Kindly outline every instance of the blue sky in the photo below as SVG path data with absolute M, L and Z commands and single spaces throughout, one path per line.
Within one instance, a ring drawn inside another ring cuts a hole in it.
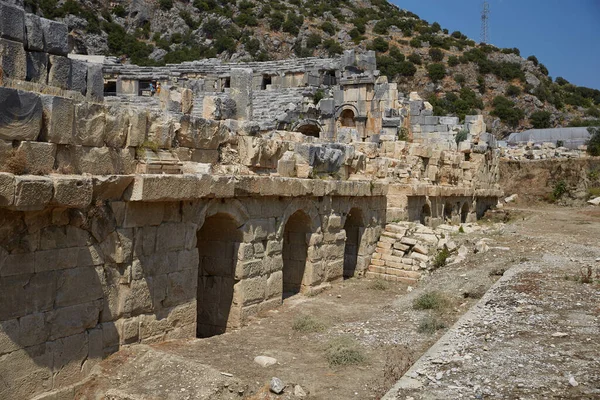
M 577 85 L 600 89 L 600 0 L 489 0 L 490 8 L 489 33 L 490 43 L 498 47 L 520 48 L 523 58 L 534 54 L 548 69 L 552 78 L 560 76 Z M 391 0 L 395 5 L 413 12 L 430 23 L 437 22 L 451 32 L 457 30 L 478 42 L 480 37 L 482 0 Z

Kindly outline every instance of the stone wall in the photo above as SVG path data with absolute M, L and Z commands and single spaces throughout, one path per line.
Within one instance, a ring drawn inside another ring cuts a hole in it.
M 28 398 L 40 393 L 74 384 L 83 378 L 94 364 L 124 345 L 209 335 L 242 325 L 252 316 L 281 304 L 286 284 L 295 284 L 302 293 L 317 291 L 343 276 L 346 234 L 343 228 L 348 213 L 360 211 L 362 218 L 352 220 L 362 231 L 354 267 L 358 275 L 365 273 L 385 220 L 386 204 L 383 188 L 366 183 L 328 184 L 316 189 L 314 182 L 295 179 L 269 183 L 267 179 L 240 180 L 203 180 L 194 176 L 164 176 L 97 178 L 55 176 L 50 178 L 1 174 L 2 188 L 0 218 L 0 371 L 5 383 L 0 390 L 0 398 Z M 288 222 L 298 217 L 308 221 L 307 230 L 296 239 L 304 243 L 304 253 L 295 255 L 292 263 L 284 255 L 290 239 Z M 232 221 L 229 227 L 214 231 L 224 220 Z M 290 274 L 301 279 L 287 282 Z

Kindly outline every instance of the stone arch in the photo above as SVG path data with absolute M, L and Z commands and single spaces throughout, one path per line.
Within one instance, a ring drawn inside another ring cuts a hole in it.
M 283 266 L 282 281 L 283 289 L 282 291 L 284 299 L 302 291 L 303 286 L 307 286 L 310 282 L 305 282 L 305 274 L 308 255 L 308 247 L 312 230 L 310 217 L 302 210 L 298 210 L 289 217 L 285 224 L 282 250 Z
M 461 223 L 466 223 L 467 221 L 470 210 L 468 201 L 467 201 L 465 202 L 464 202 L 461 208 L 461 215 L 460 213 L 461 219 Z
M 230 315 L 233 305 L 235 278 L 235 271 L 237 260 L 237 252 L 239 245 L 243 240 L 243 234 L 240 228 L 240 222 L 231 214 L 217 211 L 213 212 L 209 208 L 201 227 L 197 233 L 197 245 L 199 257 L 197 296 L 197 337 L 208 337 L 223 333 L 234 325 L 231 321 Z
M 356 271 L 360 249 L 361 241 L 365 226 L 363 213 L 361 209 L 357 207 L 353 207 L 346 216 L 344 224 L 344 229 L 346 233 L 346 239 L 344 251 L 344 257 L 343 278 L 346 279 L 353 277 Z
M 242 227 L 249 219 L 249 213 L 243 203 L 236 199 L 213 199 L 207 203 L 204 207 L 199 207 L 192 221 L 200 227 L 202 226 L 206 218 L 207 218 L 218 213 L 222 213 L 230 215 L 236 222 L 238 227 Z
M 306 136 L 310 136 L 318 138 L 321 136 L 322 129 L 322 125 L 316 120 L 312 119 L 306 119 L 298 122 L 292 127 L 292 131 L 299 132 Z
M 359 114 L 359 112 L 356 106 L 352 104 L 347 103 L 337 107 L 335 114 L 336 121 L 337 119 L 338 121 L 341 115 L 344 111 L 349 110 L 353 113 L 355 119 Z
M 321 220 L 319 212 L 313 201 L 305 199 L 293 199 L 285 209 L 277 230 L 277 238 L 282 239 L 286 223 L 293 214 L 300 210 L 305 212 L 309 217 L 311 221 L 311 230 L 314 234 L 320 232 L 321 224 Z
M 420 222 L 424 225 L 428 225 L 431 217 L 431 206 L 427 203 L 425 203 L 422 207 L 420 215 Z
M 446 221 L 452 221 L 453 213 L 453 208 L 454 208 L 451 202 L 450 201 L 446 201 L 446 202 L 444 205 L 444 209 L 443 214 L 445 222 Z
M 342 127 L 348 127 L 352 128 L 356 127 L 356 116 L 352 110 L 348 109 L 342 111 L 339 118 L 340 123 Z

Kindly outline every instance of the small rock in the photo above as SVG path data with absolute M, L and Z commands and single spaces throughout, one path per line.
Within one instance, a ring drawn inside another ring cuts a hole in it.
M 563 338 L 561 337 L 566 337 L 569 335 L 566 333 L 560 332 L 556 332 L 551 335 L 553 337 Z
M 307 396 L 307 394 L 303 388 L 299 385 L 296 385 L 294 388 L 294 396 L 303 398 Z
M 577 387 L 579 384 L 573 376 L 570 376 L 569 379 L 569 384 L 574 387 Z
M 273 365 L 277 363 L 277 359 L 271 357 L 265 356 L 258 356 L 254 358 L 254 362 L 262 366 L 263 367 L 267 367 Z
M 283 383 L 279 378 L 275 377 L 273 377 L 270 382 L 270 388 L 269 386 L 270 391 L 276 394 L 279 394 L 283 392 L 284 388 L 285 387 Z

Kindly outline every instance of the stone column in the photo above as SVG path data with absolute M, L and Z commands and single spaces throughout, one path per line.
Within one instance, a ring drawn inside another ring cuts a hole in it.
M 253 112 L 252 105 L 252 83 L 253 73 L 252 69 L 244 68 L 235 68 L 231 70 L 230 93 L 231 98 L 236 102 L 236 119 L 241 120 L 251 120 Z

